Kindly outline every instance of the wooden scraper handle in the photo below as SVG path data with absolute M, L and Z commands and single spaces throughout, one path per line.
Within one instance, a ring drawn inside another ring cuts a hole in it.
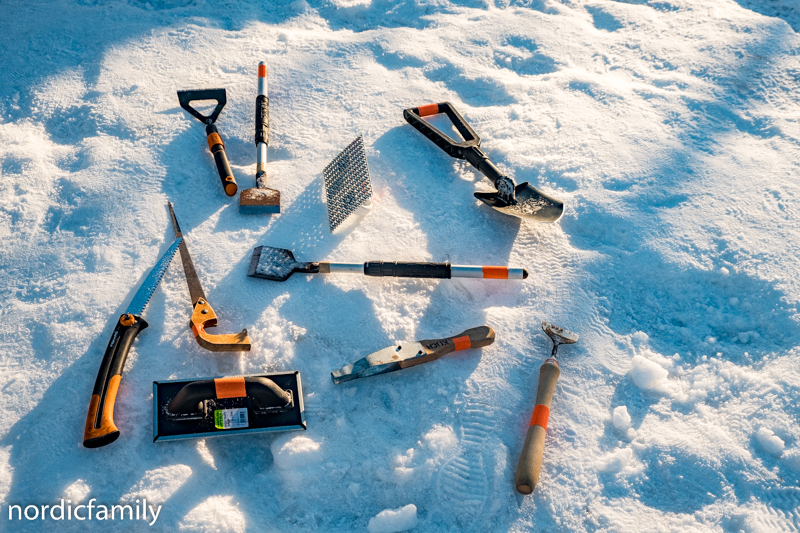
M 531 494 L 536 487 L 541 470 L 547 425 L 552 397 L 560 373 L 560 369 L 557 360 L 551 357 L 546 360 L 540 368 L 539 380 L 534 410 L 520 457 L 515 478 L 516 490 L 521 494 L 526 495 Z

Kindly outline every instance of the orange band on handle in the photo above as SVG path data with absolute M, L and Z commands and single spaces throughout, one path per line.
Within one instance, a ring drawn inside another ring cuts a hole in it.
M 549 417 L 549 408 L 546 406 L 541 404 L 537 404 L 534 409 L 529 426 L 538 425 L 546 430 Z
M 245 381 L 243 377 L 228 377 L 226 378 L 220 378 L 213 380 L 215 381 L 216 395 L 217 399 L 245 397 L 247 396 L 245 385 Z
M 508 279 L 509 276 L 507 267 L 493 266 L 483 266 L 483 278 L 496 279 Z
M 258 68 L 258 77 L 267 77 L 267 66 L 265 65 L 259 65 Z
M 438 104 L 426 104 L 428 105 L 418 106 L 418 113 L 420 117 L 434 115 L 439 113 L 439 108 Z
M 469 336 L 465 336 L 454 338 L 453 340 L 455 347 L 455 351 L 471 348 L 471 342 Z
M 198 325 L 191 324 L 191 327 L 194 337 L 196 337 L 201 333 L 205 333 L 204 327 L 202 324 Z
M 221 138 L 219 134 L 214 132 L 209 134 L 207 138 L 209 149 L 213 149 L 214 146 L 219 145 L 224 145 Z

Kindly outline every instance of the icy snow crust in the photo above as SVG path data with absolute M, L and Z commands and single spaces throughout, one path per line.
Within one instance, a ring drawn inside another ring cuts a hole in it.
M 2 19 L 3 83 L 0 87 L 0 315 L 0 522 L 9 503 L 53 504 L 60 497 L 111 504 L 139 497 L 164 506 L 153 531 L 367 531 L 370 521 L 415 506 L 416 531 L 796 531 L 800 526 L 800 361 L 798 315 L 800 77 L 798 17 L 795 3 L 718 0 L 463 2 L 314 1 L 272 2 L 86 2 L 5 2 Z M 152 380 L 295 370 L 302 371 L 309 430 L 304 432 L 152 444 Z M 133 344 L 115 409 L 121 439 L 104 449 L 85 450 L 80 443 L 92 386 L 115 321 L 172 237 L 166 206 L 172 200 L 209 300 L 220 317 L 219 334 L 247 327 L 254 345 L 251 353 L 211 353 L 197 346 L 189 330 L 190 301 L 180 261 L 174 261 L 143 315 L 150 325 Z M 504 217 L 472 198 L 491 185 L 465 163 L 450 158 L 401 119 L 404 107 L 450 100 L 483 138 L 484 149 L 500 168 L 566 202 L 565 214 L 557 224 L 539 225 Z M 257 64 L 269 62 L 271 130 L 268 185 L 282 192 L 280 216 L 240 216 L 237 201 L 223 195 L 200 123 L 179 108 L 175 90 L 225 86 L 229 102 L 217 123 L 241 189 L 255 186 L 253 123 Z M 289 248 L 301 259 L 356 262 L 376 259 L 522 265 L 532 273 L 525 282 L 377 279 L 360 276 L 296 275 L 283 284 L 245 277 L 253 247 L 261 244 Z M 538 325 L 543 318 L 579 333 L 581 340 L 560 350 L 562 374 L 554 396 L 540 486 L 531 498 L 515 495 L 512 479 L 533 405 L 538 369 L 551 347 Z M 497 330 L 495 345 L 387 375 L 334 387 L 329 372 L 395 342 L 452 335 L 483 323 Z M 321 169 L 358 134 L 364 134 L 376 197 L 375 208 L 349 231 L 330 235 L 322 191 Z M 30 527 L 43 531 L 100 529 L 103 523 L 40 521 Z M 394 529 L 383 517 L 374 528 Z

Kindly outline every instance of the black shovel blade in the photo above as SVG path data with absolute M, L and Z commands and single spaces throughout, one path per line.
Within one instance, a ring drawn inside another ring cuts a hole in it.
M 214 89 L 190 90 L 177 91 L 178 96 L 181 107 L 205 124 L 210 124 L 215 122 L 224 107 L 226 103 L 226 92 L 224 88 L 218 88 Z M 211 114 L 207 116 L 202 114 L 190 105 L 192 101 L 200 101 L 202 100 L 213 100 L 217 101 L 217 105 Z
M 319 263 L 315 263 L 311 262 L 303 263 L 296 261 L 291 251 L 287 249 L 276 248 L 267 246 L 259 246 L 254 249 L 248 273 L 248 277 L 254 277 L 277 281 L 286 281 L 294 272 L 309 273 L 319 273 Z
M 549 196 L 543 193 L 525 181 L 515 187 L 515 193 L 516 203 L 512 205 L 502 200 L 496 192 L 486 193 L 476 192 L 474 196 L 499 212 L 520 218 L 534 220 L 538 222 L 553 222 L 559 219 L 563 212 L 563 202 Z

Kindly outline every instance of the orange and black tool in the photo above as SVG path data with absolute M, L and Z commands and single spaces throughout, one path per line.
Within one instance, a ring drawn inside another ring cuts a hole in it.
M 541 326 L 553 342 L 553 348 L 550 357 L 540 366 L 539 380 L 536 398 L 536 402 L 516 471 L 515 482 L 516 489 L 520 494 L 527 495 L 532 493 L 538 482 L 542 464 L 546 433 L 551 403 L 557 381 L 560 374 L 560 370 L 556 355 L 559 344 L 570 344 L 578 341 L 578 335 L 574 333 L 544 321 Z
M 246 328 L 236 334 L 210 334 L 206 332 L 206 328 L 215 327 L 217 323 L 217 316 L 205 297 L 201 284 L 190 255 L 171 203 L 168 203 L 170 213 L 176 237 L 182 240 L 179 246 L 181 257 L 193 307 L 190 323 L 191 329 L 196 340 L 201 346 L 210 351 L 249 351 L 251 347 L 250 341 Z
M 225 192 L 229 196 L 234 196 L 238 189 L 234 176 L 226 155 L 223 141 L 215 125 L 217 118 L 227 102 L 225 88 L 190 90 L 177 91 L 180 106 L 206 125 L 206 130 L 208 145 L 215 161 L 221 182 Z M 204 100 L 213 100 L 217 102 L 216 106 L 211 114 L 207 116 L 202 114 L 189 104 L 194 101 L 202 101 Z
M 113 420 L 114 406 L 121 379 L 121 375 L 128 353 L 135 338 L 144 329 L 148 327 L 148 323 L 140 316 L 154 291 L 182 242 L 182 238 L 177 238 L 156 264 L 137 292 L 126 311 L 119 319 L 105 352 L 93 390 L 86 421 L 83 445 L 88 448 L 96 448 L 112 443 L 119 437 L 120 433 Z

